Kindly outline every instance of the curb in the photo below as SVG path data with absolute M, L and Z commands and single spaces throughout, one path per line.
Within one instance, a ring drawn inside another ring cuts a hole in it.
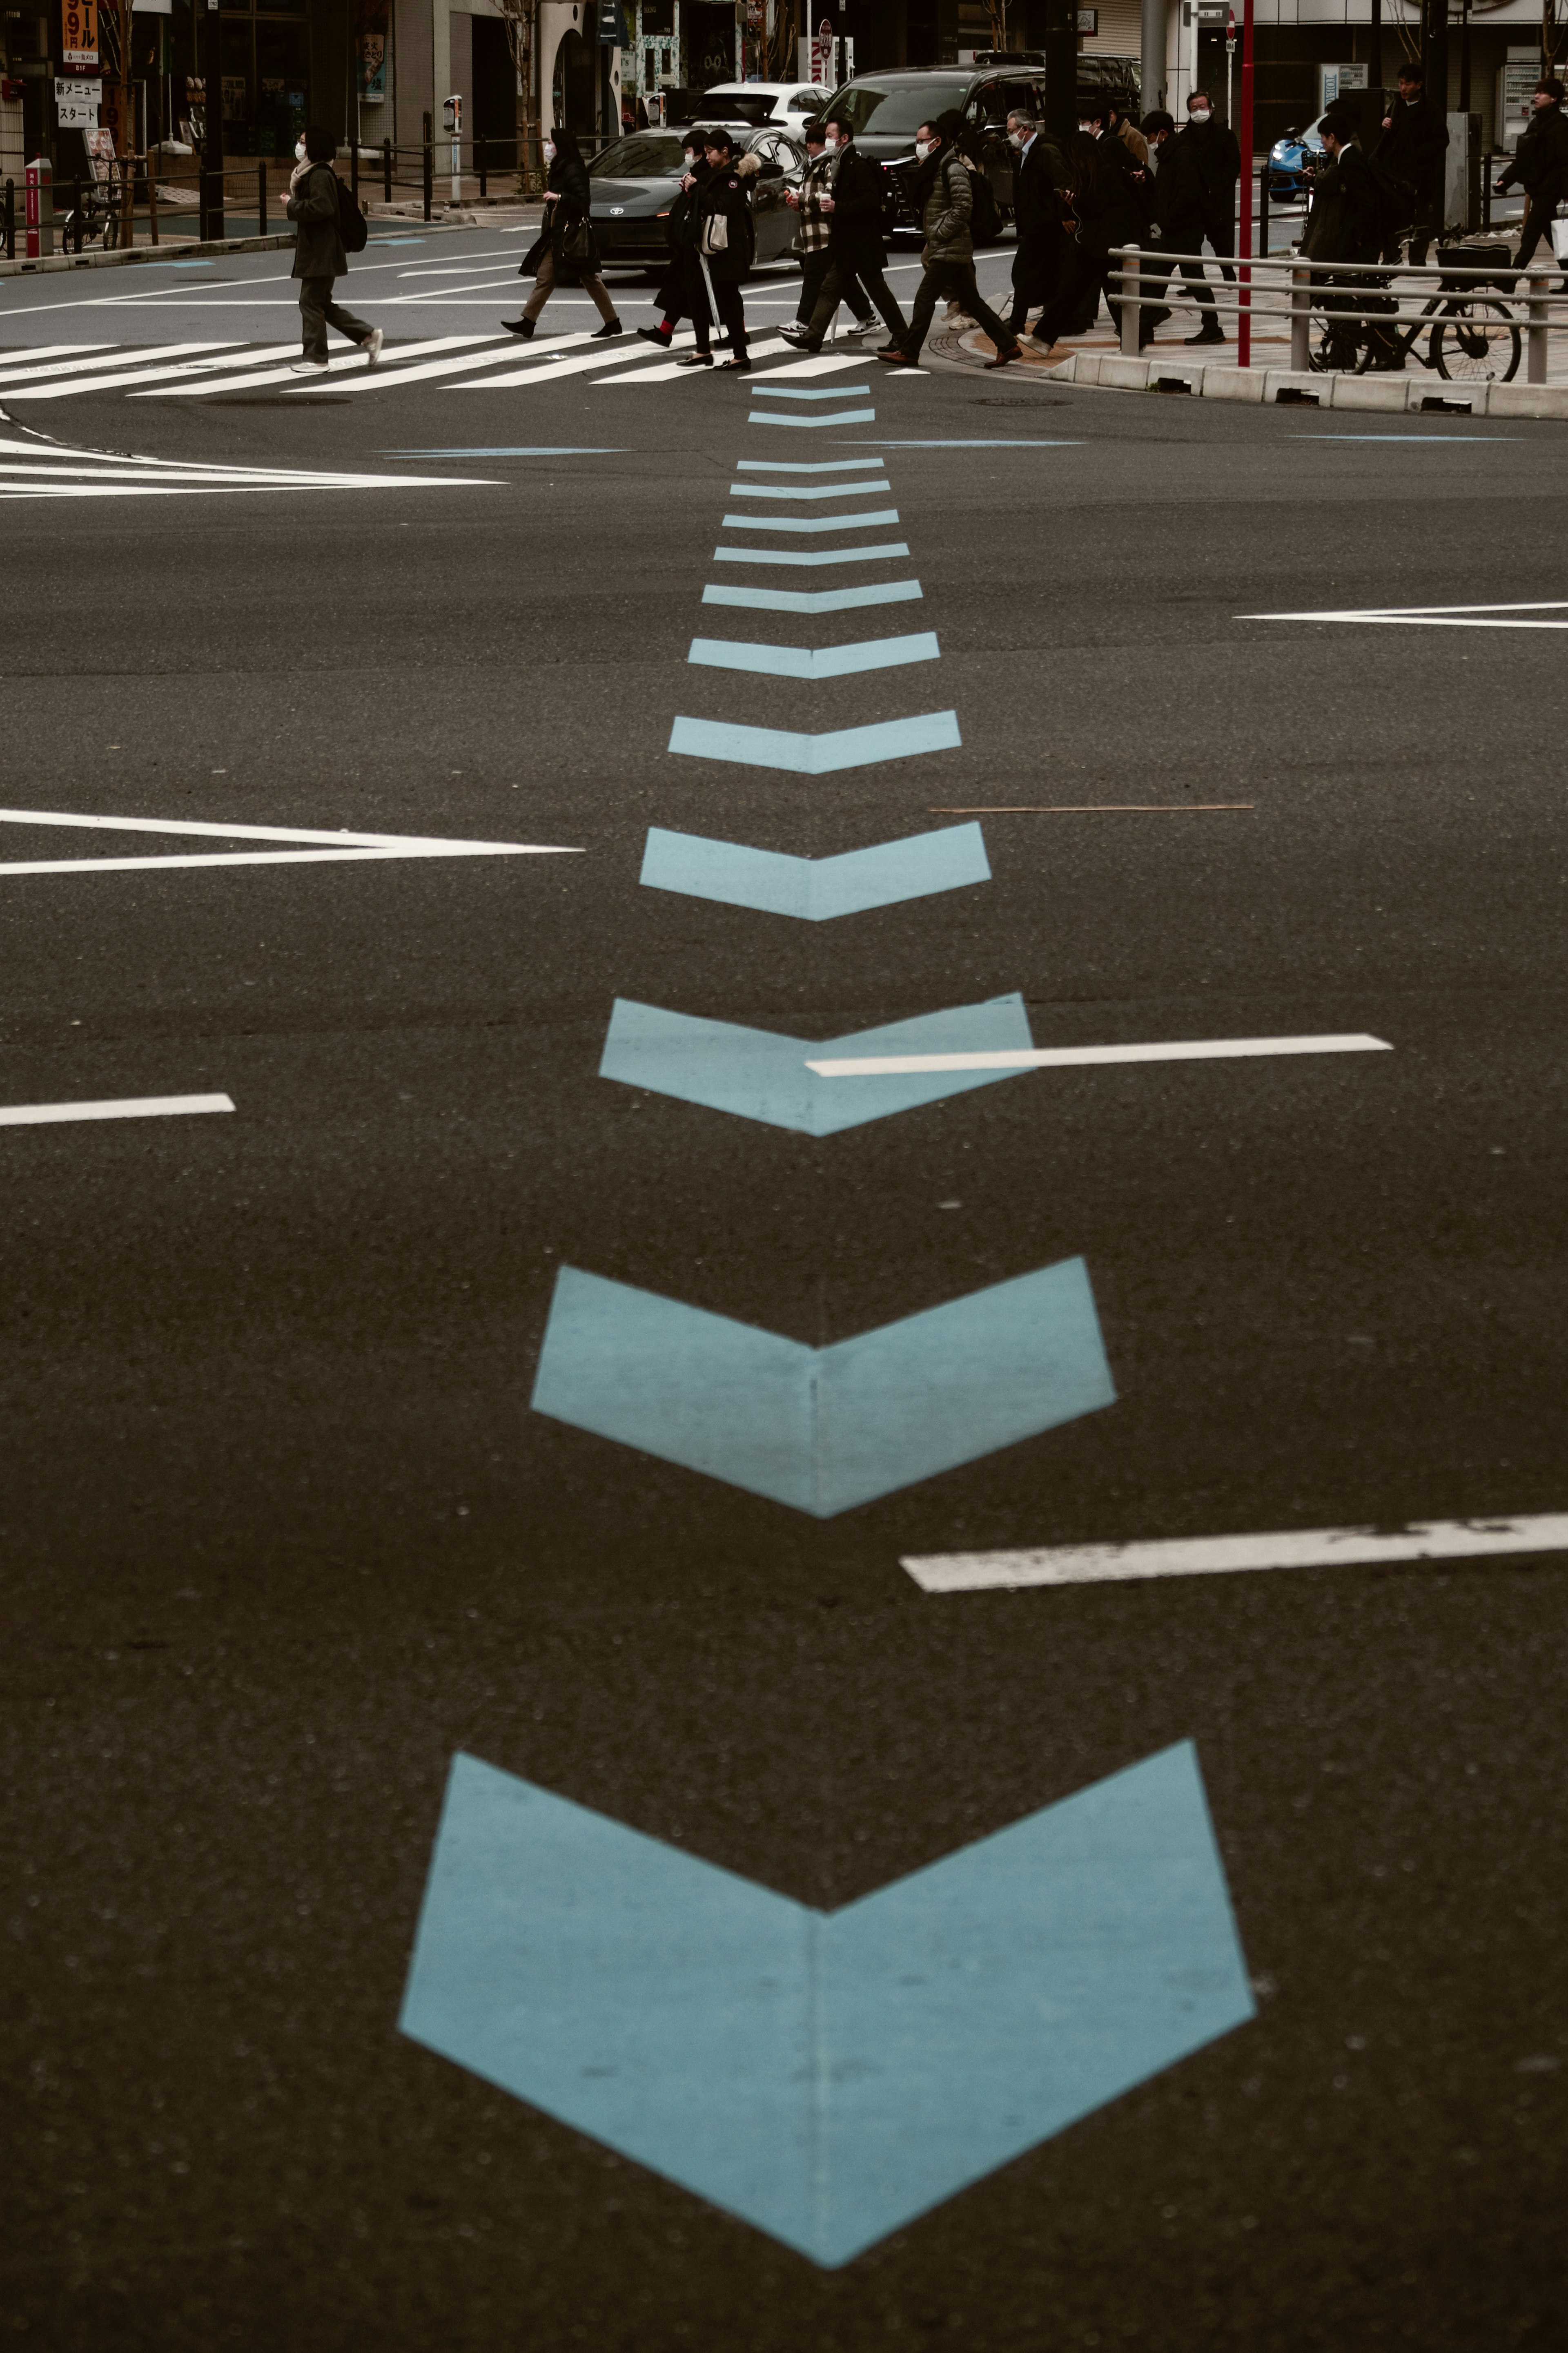
M 1213 399 L 1352 410 L 1568 419 L 1568 386 L 1435 381 L 1426 377 L 1374 376 L 1209 365 L 1179 357 L 1136 357 L 1079 352 L 1047 371 L 1051 381 L 1107 389 L 1188 395 Z

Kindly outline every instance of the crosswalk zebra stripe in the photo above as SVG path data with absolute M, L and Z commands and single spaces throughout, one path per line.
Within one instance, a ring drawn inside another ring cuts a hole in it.
M 33 370 L 45 362 L 76 361 L 94 353 L 101 356 L 116 347 L 107 344 L 77 343 L 37 347 L 14 347 L 9 351 L 0 352 L 0 375 Z
M 205 342 L 147 347 L 104 348 L 97 356 L 58 364 L 6 370 L 0 381 L 0 391 L 7 399 L 29 396 L 34 387 L 100 376 L 106 371 L 120 371 L 153 364 L 172 367 L 177 363 L 188 364 L 196 354 L 242 351 L 243 344 Z M 92 388 L 84 380 L 79 388 Z
M 685 367 L 679 363 L 671 363 L 639 370 L 635 375 L 597 378 L 595 382 L 622 385 L 658 383 L 701 375 L 702 371 Z M 752 346 L 750 356 L 753 359 L 784 351 L 789 348 L 782 340 L 773 339 Z M 694 343 L 694 337 L 689 333 L 672 338 L 672 343 Z
M 350 376 L 336 389 L 351 393 L 381 392 L 411 384 L 513 363 L 516 348 L 514 339 L 503 335 L 495 349 L 426 362 L 410 366 L 400 364 L 388 366 L 384 362 L 374 371 Z M 301 392 L 309 390 L 308 382 L 295 388 Z
M 201 382 L 163 388 L 155 392 L 132 392 L 132 398 L 205 397 L 237 390 L 248 390 L 278 385 L 295 385 L 292 364 L 245 374 L 226 374 Z M 399 362 L 437 353 L 482 345 L 490 339 L 482 335 L 455 335 L 426 340 L 400 347 L 395 357 Z M 329 360 L 328 377 L 338 377 L 351 369 L 373 374 L 375 382 L 388 381 L 396 369 L 391 363 L 369 372 L 363 353 L 356 348 Z M 324 379 L 318 375 L 312 380 L 319 384 Z

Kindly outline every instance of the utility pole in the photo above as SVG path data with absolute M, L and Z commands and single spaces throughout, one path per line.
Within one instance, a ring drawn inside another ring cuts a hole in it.
M 1142 0 L 1141 53 L 1142 84 L 1140 97 L 1140 111 L 1144 113 L 1164 106 L 1166 76 L 1166 0 Z
M 1076 0 L 1046 0 L 1043 49 L 1046 76 L 1045 125 L 1055 136 L 1063 141 L 1070 137 L 1077 125 L 1078 33 Z
M 223 132 L 220 20 L 217 0 L 205 0 L 203 26 L 203 67 L 205 134 L 203 153 L 201 233 L 205 238 L 221 238 L 225 236 Z
M 1448 79 L 1447 9 L 1448 0 L 1422 0 L 1421 57 L 1425 73 L 1425 93 L 1436 107 L 1440 118 L 1446 117 L 1447 110 Z M 1544 0 L 1549 14 L 1552 0 Z

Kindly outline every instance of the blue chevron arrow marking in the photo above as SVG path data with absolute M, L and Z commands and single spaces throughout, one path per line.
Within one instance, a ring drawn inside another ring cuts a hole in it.
M 534 1411 L 824 1519 L 1058 1426 L 1115 1401 L 1086 1263 L 1076 1257 L 821 1349 L 565 1265 L 559 1270 L 531 1400 Z
M 890 2232 L 1252 2018 L 1254 2004 L 1194 1748 L 1183 1741 L 832 1913 L 821 1913 L 464 1754 L 453 1759 L 399 2022 L 406 2036 L 829 2268 L 842 2265 Z
M 868 407 L 837 411 L 820 416 L 804 417 L 773 414 L 752 409 L 748 414 L 748 423 L 816 429 L 854 422 L 875 421 L 875 409 Z
M 888 637 L 817 649 L 699 638 L 692 639 L 688 657 L 689 664 L 723 669 L 751 674 L 815 681 L 941 659 L 939 640 L 933 631 Z
M 819 860 L 812 860 L 655 828 L 648 829 L 640 880 L 642 885 L 817 923 L 991 880 L 981 826 L 972 822 Z
M 710 584 L 703 588 L 703 605 L 814 616 L 883 604 L 923 600 L 920 582 L 909 580 L 814 592 Z
M 950 710 L 814 734 L 679 716 L 675 719 L 668 748 L 670 753 L 817 776 L 895 758 L 960 747 L 961 738 L 955 712 Z
M 952 1008 L 822 1044 L 616 998 L 598 1073 L 605 1078 L 777 1126 L 821 1137 L 934 1102 L 971 1087 L 1024 1074 L 1016 1068 L 847 1078 L 819 1075 L 810 1065 L 815 1059 L 1028 1050 L 1032 1043 L 1023 998 L 1016 994 L 982 1003 Z
M 712 554 L 715 562 L 767 564 L 776 566 L 819 567 L 839 564 L 882 561 L 908 557 L 910 551 L 906 543 L 883 543 L 868 547 L 847 547 L 822 552 L 777 550 L 767 548 L 716 548 Z
M 870 385 L 851 387 L 836 385 L 826 389 L 804 389 L 793 386 L 786 387 L 763 384 L 752 385 L 751 396 L 811 402 L 869 396 Z

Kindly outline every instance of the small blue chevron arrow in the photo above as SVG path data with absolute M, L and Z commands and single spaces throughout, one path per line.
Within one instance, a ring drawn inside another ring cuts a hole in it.
M 960 747 L 961 738 L 955 712 L 947 710 L 815 734 L 677 716 L 668 747 L 670 753 L 816 776 L 891 759 Z
M 1086 1263 L 1077 1257 L 820 1349 L 565 1265 L 559 1270 L 531 1405 L 534 1411 L 824 1519 L 1045 1431 L 1115 1401 Z
M 647 834 L 640 881 L 642 885 L 817 923 L 991 880 L 981 826 L 973 822 L 816 860 L 652 827 Z
M 809 1066 L 812 1060 L 866 1056 L 992 1053 L 1030 1050 L 1032 1039 L 1023 999 L 1017 993 L 819 1043 L 616 998 L 598 1072 L 601 1077 L 763 1123 L 820 1137 L 935 1102 L 968 1088 L 1023 1075 L 1017 1068 L 840 1077 L 821 1076 Z
M 746 674 L 817 681 L 941 659 L 939 640 L 933 632 L 888 636 L 824 648 L 777 646 L 728 638 L 693 638 L 689 649 L 688 664 L 733 670 Z
M 812 1909 L 466 1755 L 454 1757 L 399 2022 L 410 2038 L 827 2267 L 843 2265 L 879 2239 L 1250 2019 L 1254 2005 L 1194 1749 L 1183 1741 L 830 1914 Z
M 849 423 L 874 421 L 876 413 L 873 407 L 839 410 L 820 416 L 804 417 L 775 415 L 754 409 L 748 413 L 748 423 L 818 429 Z

